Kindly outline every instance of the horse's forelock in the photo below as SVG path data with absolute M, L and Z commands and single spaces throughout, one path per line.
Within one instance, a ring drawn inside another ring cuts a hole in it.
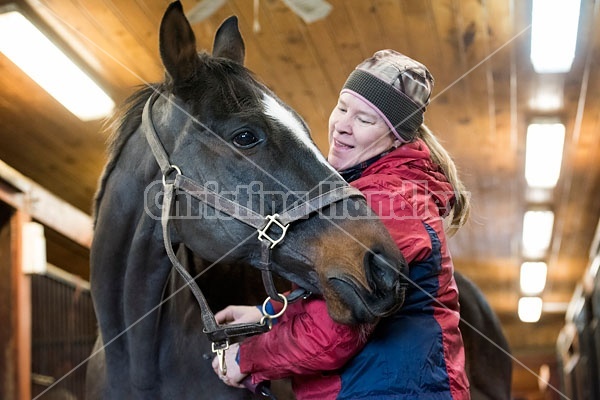
M 191 105 L 203 103 L 199 99 L 206 99 L 213 110 L 220 111 L 227 115 L 242 112 L 252 107 L 259 107 L 262 90 L 262 85 L 256 78 L 253 73 L 242 65 L 225 58 L 212 57 L 206 54 L 200 54 L 200 61 L 197 73 L 197 81 L 190 85 L 189 91 L 184 95 L 184 99 Z

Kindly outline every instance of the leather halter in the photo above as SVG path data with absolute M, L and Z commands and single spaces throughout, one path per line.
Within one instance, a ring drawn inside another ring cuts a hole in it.
M 260 267 L 265 288 L 270 298 L 281 302 L 283 296 L 278 293 L 273 282 L 271 264 L 271 250 L 282 241 L 290 224 L 335 202 L 351 197 L 364 197 L 360 191 L 347 185 L 338 187 L 282 212 L 278 214 L 264 216 L 213 191 L 183 174 L 179 167 L 170 163 L 169 157 L 157 134 L 152 118 L 152 106 L 161 94 L 155 91 L 145 104 L 142 116 L 142 127 L 153 154 L 163 174 L 164 197 L 161 214 L 161 220 L 165 249 L 174 267 L 189 286 L 200 307 L 202 320 L 204 324 L 204 332 L 213 343 L 213 351 L 224 351 L 228 346 L 228 338 L 265 332 L 270 329 L 270 323 L 265 323 L 265 317 L 258 323 L 250 323 L 219 325 L 216 321 L 201 290 L 194 279 L 178 260 L 174 252 L 169 231 L 169 222 L 176 190 L 183 191 L 213 208 L 232 217 L 237 220 L 256 229 L 261 247 L 261 256 Z M 293 293 L 285 302 L 307 296 L 311 294 L 302 289 Z M 279 238 L 271 238 L 268 231 L 274 224 L 282 231 Z M 175 179 L 168 181 L 168 176 L 174 173 Z M 267 319 L 274 317 L 266 315 Z

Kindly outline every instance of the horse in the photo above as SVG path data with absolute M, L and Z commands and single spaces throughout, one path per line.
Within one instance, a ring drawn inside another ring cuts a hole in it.
M 471 400 L 506 400 L 511 399 L 512 371 L 512 358 L 510 354 L 510 347 L 498 318 L 480 290 L 472 281 L 456 270 L 454 274 L 459 293 L 460 313 L 461 318 L 459 326 L 463 339 L 466 359 L 465 367 L 470 384 Z
M 197 52 L 195 36 L 179 2 L 170 3 L 159 26 L 159 54 L 166 72 L 164 81 L 138 90 L 120 110 L 111 140 L 108 158 L 94 202 L 94 236 L 90 254 L 90 284 L 100 335 L 88 366 L 88 398 L 120 399 L 143 398 L 198 398 L 223 399 L 252 398 L 252 393 L 230 388 L 220 383 L 209 364 L 215 352 L 221 359 L 230 339 L 268 329 L 268 319 L 255 325 L 236 327 L 217 325 L 211 311 L 215 306 L 202 290 L 231 294 L 238 291 L 232 282 L 246 279 L 238 271 L 254 267 L 261 274 L 268 297 L 285 303 L 288 299 L 280 294 L 272 273 L 301 288 L 295 298 L 312 294 L 323 295 L 332 319 L 344 324 L 370 323 L 392 313 L 402 306 L 406 263 L 389 234 L 360 193 L 348 185 L 327 163 L 311 139 L 304 120 L 265 86 L 243 64 L 245 49 L 235 16 L 224 21 L 215 34 L 212 53 Z M 220 282 L 206 280 L 206 269 L 215 270 L 230 268 L 232 274 Z M 233 295 L 226 303 L 238 301 Z M 190 262 L 190 251 L 197 258 Z

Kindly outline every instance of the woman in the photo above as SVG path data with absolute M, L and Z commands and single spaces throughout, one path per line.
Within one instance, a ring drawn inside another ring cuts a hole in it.
M 425 66 L 393 50 L 381 50 L 357 66 L 347 79 L 329 119 L 329 162 L 349 182 L 364 193 L 368 202 L 384 223 L 408 262 L 410 287 L 404 305 L 395 315 L 385 318 L 374 327 L 353 327 L 337 324 L 328 317 L 324 301 L 318 297 L 292 304 L 269 333 L 250 338 L 230 350 L 226 383 L 239 387 L 243 378 L 251 373 L 253 382 L 290 377 L 297 399 L 385 399 L 394 398 L 469 399 L 469 387 L 464 368 L 464 350 L 459 325 L 458 293 L 453 276 L 453 266 L 446 242 L 444 219 L 449 221 L 448 231 L 452 233 L 464 223 L 468 215 L 469 201 L 452 160 L 423 122 L 423 116 L 430 99 L 433 78 Z M 220 322 L 241 322 L 260 319 L 260 311 L 253 307 L 231 306 L 216 314 Z

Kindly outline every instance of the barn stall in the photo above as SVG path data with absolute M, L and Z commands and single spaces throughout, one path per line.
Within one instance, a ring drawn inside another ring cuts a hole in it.
M 0 330 L 0 346 L 5 349 L 0 367 L 1 377 L 0 393 L 4 399 L 20 399 L 41 398 L 70 400 L 85 398 L 85 366 L 97 336 L 97 326 L 88 283 L 83 277 L 66 271 L 75 267 L 84 268 L 88 264 L 87 255 L 92 234 L 90 217 L 39 186 L 0 161 L 0 244 L 1 294 L 0 319 L 4 322 Z M 52 264 L 66 261 L 69 265 Z

